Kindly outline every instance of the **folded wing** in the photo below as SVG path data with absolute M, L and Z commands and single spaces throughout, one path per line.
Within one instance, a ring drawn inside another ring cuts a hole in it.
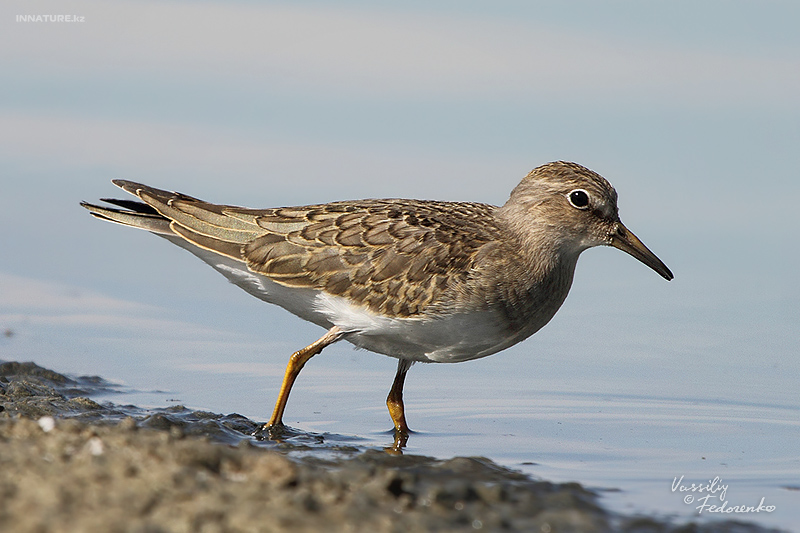
M 141 202 L 125 200 L 103 199 L 110 207 L 81 203 L 97 218 L 147 230 L 173 239 L 177 237 L 193 245 L 240 262 L 250 271 L 284 286 L 320 290 L 335 296 L 341 296 L 388 316 L 407 317 L 414 316 L 433 303 L 449 288 L 465 280 L 454 278 L 453 271 L 465 276 L 481 247 L 496 237 L 490 226 L 477 230 L 471 222 L 476 217 L 491 217 L 492 205 L 402 200 L 370 200 L 257 210 L 209 203 L 178 193 L 170 192 L 123 180 L 114 180 L 114 184 L 139 198 Z

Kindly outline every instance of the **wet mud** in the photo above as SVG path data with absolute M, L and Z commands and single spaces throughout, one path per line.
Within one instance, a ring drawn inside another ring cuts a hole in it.
M 653 532 L 762 532 L 770 530 L 739 522 L 675 523 L 660 518 L 618 515 L 602 508 L 598 494 L 575 483 L 559 484 L 538 480 L 479 457 L 460 457 L 444 460 L 339 444 L 334 436 L 294 432 L 281 442 L 256 438 L 260 424 L 236 414 L 224 415 L 179 407 L 148 409 L 92 399 L 112 397 L 117 387 L 96 376 L 69 377 L 30 363 L 0 362 L 0 530 L 12 532 L 248 532 L 299 531 L 406 532 L 410 531 Z

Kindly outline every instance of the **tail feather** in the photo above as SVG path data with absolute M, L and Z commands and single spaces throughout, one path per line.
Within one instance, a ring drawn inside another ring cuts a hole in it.
M 162 190 L 126 180 L 111 180 L 114 184 L 143 201 L 106 198 L 100 200 L 115 207 L 102 206 L 84 202 L 80 203 L 96 218 L 146 230 L 169 238 L 182 246 L 189 244 L 241 261 L 243 245 L 265 232 L 255 221 L 254 216 L 242 218 L 230 215 L 236 209 L 229 206 L 211 204 L 184 194 Z
M 211 205 L 198 200 L 190 200 L 179 197 L 172 197 L 166 201 L 160 196 L 151 194 L 149 190 L 138 190 L 139 197 L 165 217 L 185 227 L 198 234 L 230 242 L 242 244 L 250 241 L 262 233 L 263 229 L 256 225 L 243 223 L 237 219 L 231 219 L 232 227 L 217 219 L 222 218 L 228 219 L 230 217 L 218 216 L 210 212 Z
M 100 201 L 126 209 L 141 214 L 147 214 L 158 215 L 158 212 L 150 206 L 144 203 L 132 200 L 108 198 L 101 198 Z
M 165 235 L 175 235 L 170 226 L 170 221 L 166 218 L 162 216 L 149 206 L 143 203 L 123 200 L 111 202 L 107 200 L 102 200 L 115 205 L 126 204 L 124 209 L 111 208 L 83 202 L 80 205 L 89 210 L 91 215 L 99 219 L 117 223 L 124 225 L 142 229 L 155 233 Z
M 114 179 L 112 183 L 127 192 L 135 196 L 140 197 L 140 192 L 145 191 L 151 196 L 157 198 L 159 202 L 167 203 L 170 199 L 182 199 L 192 201 L 203 202 L 196 198 L 180 193 L 168 191 L 149 186 L 139 183 L 126 180 Z
M 144 185 L 139 183 L 123 180 L 111 180 L 114 184 L 141 199 L 152 211 L 190 230 L 194 233 L 232 243 L 242 244 L 248 242 L 262 233 L 263 229 L 253 222 L 245 221 L 227 214 L 229 206 L 215 205 L 181 193 L 171 192 Z M 126 207 L 137 202 L 122 200 L 111 202 L 117 205 L 122 205 Z M 138 213 L 143 212 L 133 207 Z

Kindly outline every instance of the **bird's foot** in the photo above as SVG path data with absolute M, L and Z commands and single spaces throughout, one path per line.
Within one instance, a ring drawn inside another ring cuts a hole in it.
M 292 429 L 286 426 L 281 422 L 271 424 L 265 424 L 258 428 L 252 435 L 259 440 L 268 440 L 280 442 L 289 437 L 293 436 L 295 433 Z
M 403 431 L 395 429 L 393 432 L 394 434 L 394 441 L 392 445 L 388 447 L 384 448 L 384 451 L 390 454 L 395 455 L 403 455 L 403 448 L 405 448 L 411 432 L 410 430 L 405 430 Z

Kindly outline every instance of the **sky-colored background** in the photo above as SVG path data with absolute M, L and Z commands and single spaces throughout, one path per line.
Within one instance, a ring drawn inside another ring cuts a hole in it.
M 120 194 L 109 179 L 132 179 L 221 203 L 263 207 L 366 197 L 407 197 L 500 203 L 531 168 L 556 159 L 575 160 L 603 174 L 617 187 L 622 219 L 677 275 L 671 284 L 616 249 L 588 250 L 580 260 L 572 294 L 552 323 L 530 340 L 491 358 L 462 365 L 432 365 L 410 371 L 406 392 L 411 423 L 447 434 L 425 405 L 471 406 L 477 411 L 496 400 L 495 417 L 506 408 L 535 413 L 537 405 L 510 395 L 544 392 L 598 395 L 704 402 L 733 409 L 776 408 L 786 432 L 769 439 L 772 426 L 761 428 L 770 450 L 749 449 L 742 472 L 757 460 L 797 478 L 800 371 L 800 283 L 797 278 L 800 210 L 800 3 L 772 1 L 582 2 L 75 2 L 3 1 L 0 10 L 0 327 L 13 334 L 0 338 L 0 359 L 29 359 L 64 372 L 100 374 L 138 389 L 175 390 L 194 407 L 266 418 L 289 352 L 319 337 L 320 330 L 240 292 L 188 254 L 151 235 L 92 220 L 77 203 Z M 395 368 L 391 360 L 337 345 L 309 364 L 291 401 L 289 415 L 305 421 L 322 411 L 316 427 L 326 431 L 366 432 L 387 421 L 382 404 Z M 732 423 L 731 434 L 713 436 L 698 428 L 698 450 L 730 445 L 752 428 Z M 83 16 L 83 22 L 16 22 L 17 14 Z M 435 453 L 481 453 L 454 444 Z M 759 470 L 765 487 L 786 483 Z M 565 468 L 562 478 L 586 481 L 581 472 Z M 363 404 L 368 422 L 345 411 Z M 600 438 L 577 425 L 578 440 Z M 636 418 L 637 402 L 620 417 Z M 489 446 L 482 455 L 503 456 Z

